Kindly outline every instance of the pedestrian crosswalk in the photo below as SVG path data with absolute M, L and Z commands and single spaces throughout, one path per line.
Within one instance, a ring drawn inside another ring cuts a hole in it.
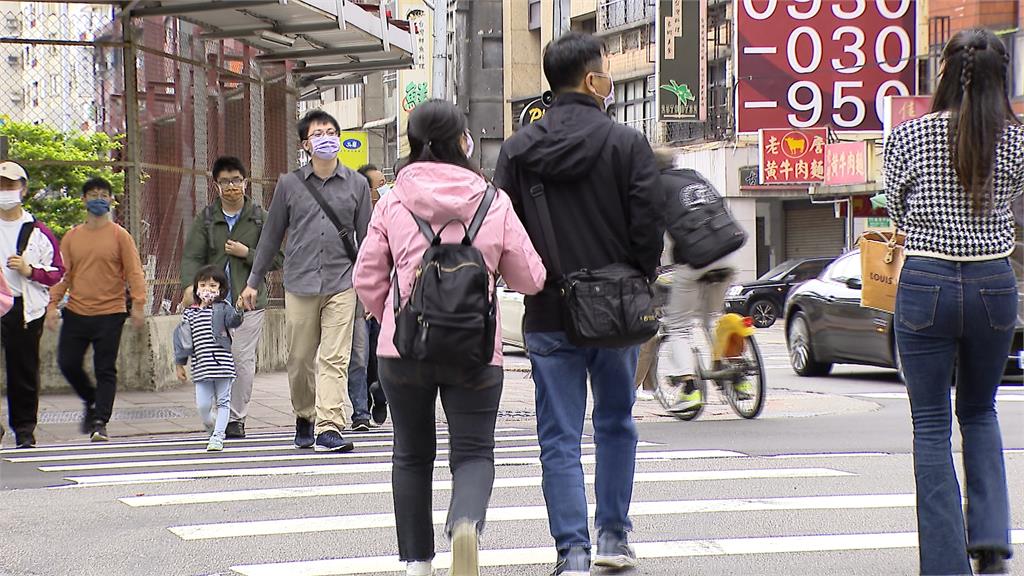
M 138 542 L 162 541 L 167 553 L 189 562 L 188 574 L 254 576 L 316 576 L 403 573 L 405 568 L 396 555 L 390 481 L 392 433 L 384 429 L 350 436 L 358 443 L 355 453 L 327 456 L 293 448 L 288 433 L 271 433 L 228 442 L 223 454 L 207 454 L 199 437 L 0 451 L 4 469 L 39 475 L 44 485 L 104 507 L 104 515 L 140 532 Z M 730 449 L 679 449 L 650 434 L 641 433 L 631 515 L 636 526 L 633 538 L 638 557 L 645 562 L 643 574 L 720 573 L 721 562 L 701 573 L 702 561 L 736 562 L 730 573 L 774 573 L 749 560 L 760 556 L 785 558 L 793 573 L 815 573 L 821 555 L 834 553 L 872 555 L 895 550 L 910 571 L 916 558 L 913 513 L 915 501 L 908 457 L 881 453 L 751 455 Z M 497 433 L 496 477 L 480 561 L 487 575 L 545 574 L 556 558 L 547 533 L 536 434 L 525 426 L 500 428 Z M 446 431 L 439 429 L 433 524 L 444 525 L 450 481 Z M 582 444 L 584 473 L 592 503 L 595 460 L 593 438 L 585 437 Z M 442 551 L 435 560 L 435 568 L 446 569 L 451 559 Z M 1012 530 L 1014 543 L 1024 545 L 1024 529 Z M 877 471 L 898 465 L 899 473 Z M 871 573 L 872 567 L 848 573 Z

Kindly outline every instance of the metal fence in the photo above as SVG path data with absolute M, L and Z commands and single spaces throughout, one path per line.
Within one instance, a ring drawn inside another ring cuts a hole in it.
M 129 198 L 140 203 L 139 243 L 152 277 L 154 312 L 173 312 L 180 297 L 179 265 L 184 240 L 194 219 L 216 196 L 208 174 L 216 158 L 223 155 L 237 156 L 250 169 L 250 195 L 257 204 L 268 206 L 277 178 L 295 164 L 295 90 L 289 85 L 290 77 L 283 65 L 257 64 L 252 49 L 229 40 L 203 41 L 200 29 L 177 19 L 147 19 L 136 21 L 134 44 L 138 51 L 137 70 L 139 125 L 138 154 L 143 180 L 140 193 Z M 277 276 L 271 278 L 272 297 L 284 298 Z
M 16 139 L 10 142 L 11 157 L 25 164 L 31 174 L 59 164 L 84 173 L 105 169 L 123 177 L 125 191 L 114 214 L 129 229 L 139 246 L 151 289 L 149 313 L 174 313 L 181 298 L 179 268 L 184 240 L 195 217 L 216 197 L 208 172 L 218 155 L 236 155 L 250 169 L 250 193 L 256 203 L 268 206 L 278 176 L 296 165 L 297 138 L 295 132 L 297 95 L 285 65 L 257 63 L 254 50 L 235 41 L 204 39 L 199 28 L 175 18 L 116 19 L 110 7 L 87 7 L 57 3 L 23 3 L 0 15 L 0 68 L 0 114 L 4 121 L 45 127 L 69 142 L 95 134 L 108 134 L 121 144 L 106 154 L 53 160 Z M 43 194 L 76 197 L 79 191 L 33 180 L 33 187 L 44 187 Z M 271 275 L 271 298 L 284 298 L 278 275 Z
M 657 10 L 654 0 L 600 0 L 597 11 L 597 30 L 605 31 L 642 21 L 653 21 Z

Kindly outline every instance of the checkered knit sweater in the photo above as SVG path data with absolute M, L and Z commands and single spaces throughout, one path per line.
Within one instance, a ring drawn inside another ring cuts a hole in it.
M 894 225 L 907 234 L 906 254 L 958 261 L 970 261 L 996 259 L 1009 256 L 1014 248 L 1015 234 L 1011 203 L 1024 192 L 1024 126 L 1014 124 L 1007 126 L 997 147 L 992 186 L 992 209 L 983 213 L 972 213 L 969 197 L 959 183 L 951 158 L 948 142 L 949 113 L 936 113 L 898 125 L 886 140 L 884 155 L 885 188 L 888 210 Z

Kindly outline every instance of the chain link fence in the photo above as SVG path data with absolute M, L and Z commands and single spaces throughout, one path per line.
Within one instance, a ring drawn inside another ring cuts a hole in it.
M 181 297 L 179 267 L 184 241 L 195 218 L 217 197 L 209 170 L 220 155 L 236 156 L 250 169 L 250 195 L 256 203 L 268 207 L 278 177 L 295 164 L 296 91 L 289 85 L 289 75 L 283 65 L 257 64 L 253 49 L 229 40 L 208 41 L 201 38 L 201 29 L 178 19 L 137 19 L 139 140 L 139 155 L 144 182 L 139 200 L 142 204 L 139 237 L 153 289 L 154 313 L 175 312 Z M 284 300 L 279 274 L 271 275 L 271 297 L 278 303 Z
M 7 137 L 9 158 L 21 162 L 29 172 L 36 199 L 29 207 L 61 233 L 85 216 L 79 200 L 80 184 L 95 173 L 109 177 L 119 195 L 114 217 L 135 236 L 150 285 L 149 314 L 174 313 L 181 299 L 179 269 L 185 238 L 195 218 L 217 196 L 208 172 L 219 155 L 237 156 L 250 169 L 250 195 L 256 203 L 268 207 L 278 176 L 296 166 L 296 93 L 284 64 L 258 64 L 256 51 L 236 41 L 204 39 L 200 28 L 176 18 L 141 18 L 124 25 L 109 7 L 33 2 L 0 2 L 0 99 L 0 133 Z M 270 276 L 272 305 L 284 302 L 279 272 Z

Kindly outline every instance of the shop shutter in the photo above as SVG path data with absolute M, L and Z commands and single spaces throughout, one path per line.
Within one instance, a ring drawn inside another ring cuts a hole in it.
M 845 245 L 844 219 L 835 217 L 833 205 L 829 205 L 792 208 L 785 210 L 785 235 L 786 259 L 817 257 L 835 257 L 843 252 Z

